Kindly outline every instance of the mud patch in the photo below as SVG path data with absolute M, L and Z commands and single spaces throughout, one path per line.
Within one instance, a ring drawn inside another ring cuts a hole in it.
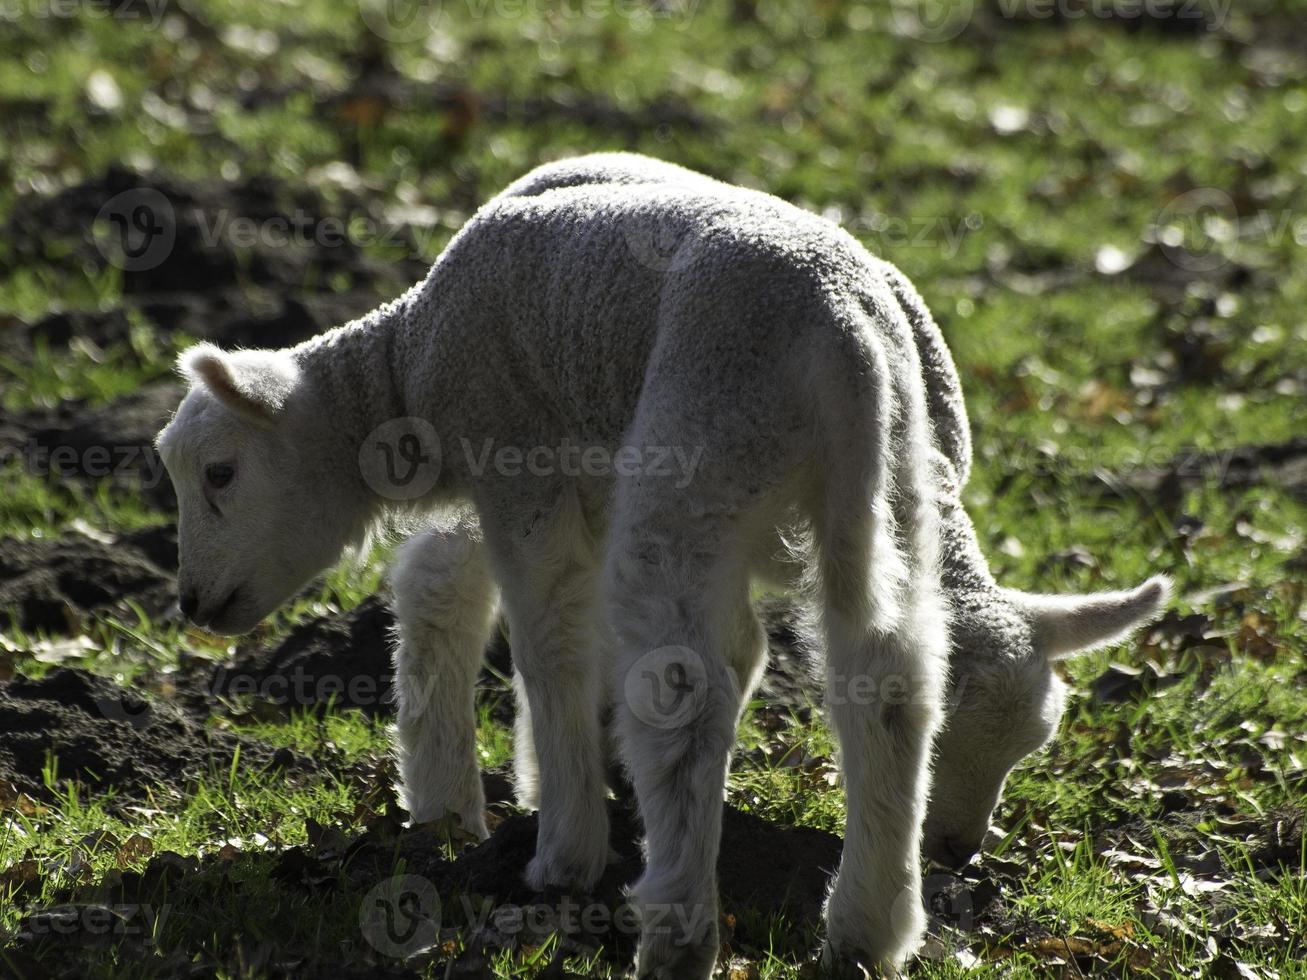
M 114 538 L 94 538 L 71 532 L 55 539 L 9 538 L 0 543 L 0 620 L 10 619 L 21 631 L 77 632 L 84 616 L 110 611 L 134 620 L 135 616 L 123 601 L 130 598 L 153 617 L 168 618 L 175 605 L 175 585 L 171 571 L 176 565 L 176 537 L 172 527 L 150 528 Z
M 54 481 L 75 480 L 86 483 L 108 483 L 165 512 L 175 512 L 176 499 L 172 484 L 154 446 L 155 437 L 176 410 L 185 392 L 175 381 L 165 380 L 142 387 L 139 391 L 106 405 L 92 405 L 83 400 L 69 400 L 49 409 L 41 408 L 9 413 L 0 426 L 0 459 L 18 460 L 28 473 Z
M 57 254 L 63 264 L 88 263 L 94 270 L 116 265 L 123 269 L 122 288 L 128 298 L 171 293 L 196 294 L 242 286 L 304 285 L 344 280 L 348 288 L 371 288 L 374 282 L 398 279 L 410 284 L 425 272 L 427 263 L 417 259 L 415 241 L 402 229 L 394 230 L 391 244 L 411 258 L 398 263 L 367 255 L 347 230 L 347 215 L 378 219 L 361 198 L 349 197 L 330 205 L 312 189 L 260 175 L 241 182 L 187 182 L 161 174 L 144 174 L 114 165 L 102 175 L 47 197 L 20 197 L 8 222 L 8 240 L 13 242 L 12 266 L 48 263 Z
M 108 312 L 77 310 L 52 312 L 30 324 L 24 324 L 17 320 L 6 326 L 0 338 L 0 348 L 11 354 L 20 355 L 30 352 L 39 337 L 51 350 L 66 349 L 73 341 L 78 339 L 102 349 L 126 343 L 131 334 L 131 323 L 123 310 L 117 309 Z
M 801 609 L 791 598 L 769 594 L 754 601 L 755 609 L 766 631 L 768 644 L 766 669 L 755 696 L 764 700 L 769 710 L 789 710 L 804 724 L 809 720 L 812 707 L 823 703 L 823 692 L 817 655 L 806 646 L 801 625 Z
M 318 617 L 299 625 L 278 645 L 252 653 L 214 671 L 208 688 L 214 695 L 229 698 L 248 697 L 286 711 L 333 706 L 359 709 L 371 716 L 390 713 L 394 679 L 391 653 L 395 620 L 387 597 L 378 593 L 348 612 Z M 803 719 L 821 697 L 798 639 L 797 613 L 790 602 L 769 596 L 759 601 L 757 609 L 769 633 L 769 662 L 758 693 L 771 709 L 792 710 Z M 511 643 L 502 624 L 493 633 L 485 650 L 485 664 L 477 683 L 481 698 L 494 700 L 492 715 L 498 722 L 511 722 L 511 704 L 504 680 L 511 672 Z
M 288 283 L 285 287 L 239 290 L 233 289 L 195 293 L 155 294 L 142 298 L 139 305 L 143 314 L 161 330 L 176 330 L 201 340 L 211 341 L 224 347 L 277 348 L 291 346 L 368 313 L 387 297 L 387 293 L 362 286 L 342 293 L 310 292 L 298 283 Z
M 209 688 L 215 696 L 230 698 L 248 697 L 289 712 L 310 708 L 322 709 L 331 704 L 338 708 L 356 708 L 371 716 L 391 711 L 393 672 L 390 656 L 394 618 L 384 595 L 373 595 L 349 612 L 315 618 L 295 627 L 285 639 L 273 647 L 256 652 L 214 671 Z
M 503 822 L 489 840 L 466 852 L 452 863 L 427 863 L 424 868 L 443 895 L 476 897 L 477 901 L 447 903 L 455 925 L 481 933 L 481 942 L 494 946 L 516 938 L 486 916 L 486 912 L 544 904 L 553 915 L 543 914 L 542 921 L 561 928 L 583 947 L 616 951 L 620 958 L 631 955 L 637 938 L 624 889 L 638 878 L 643 866 L 640 849 L 641 826 L 635 814 L 620 803 L 611 803 L 611 845 L 618 859 L 609 866 L 591 896 L 572 896 L 573 908 L 588 901 L 600 904 L 609 914 L 592 918 L 589 928 L 579 913 L 569 919 L 564 897 L 558 893 L 535 893 L 521 880 L 524 868 L 536 851 L 537 815 L 512 816 Z M 726 928 L 724 938 L 734 945 L 765 949 L 776 936 L 772 919 L 784 919 L 792 930 L 794 942 L 817 927 L 831 874 L 837 866 L 842 844 L 838 837 L 812 828 L 782 827 L 727 805 L 723 812 L 722 843 L 718 864 L 720 911 Z M 401 843 L 399 851 L 417 862 L 430 845 L 415 836 L 415 847 Z M 359 871 L 367 866 L 370 852 L 366 846 L 355 853 Z M 384 850 L 375 857 L 390 859 Z
M 35 322 L 7 331 L 5 350 L 19 354 L 31 350 L 38 336 L 56 350 L 79 338 L 101 347 L 121 343 L 130 333 L 129 309 L 166 334 L 177 332 L 229 346 L 284 348 L 363 315 L 423 277 L 429 266 L 408 227 L 392 225 L 363 198 L 344 191 L 332 202 L 310 189 L 260 175 L 241 182 L 188 182 L 160 174 L 141 174 L 116 165 L 100 176 L 46 197 L 21 197 L 9 219 L 7 240 L 16 243 L 4 272 L 30 264 L 47 264 L 95 271 L 115 267 L 121 272 L 124 308 L 112 311 L 56 311 Z M 374 231 L 367 244 L 349 230 L 355 218 Z M 364 243 L 393 253 L 393 258 L 370 253 Z
M 435 976 L 490 976 L 477 965 L 504 949 L 535 945 L 557 930 L 560 952 L 591 954 L 602 945 L 607 962 L 628 965 L 636 940 L 635 920 L 623 890 L 641 871 L 638 822 L 629 809 L 610 803 L 611 845 L 618 856 L 591 895 L 531 892 L 521 877 L 536 848 L 536 815 L 513 815 L 502 821 L 489 839 L 451 856 L 447 831 L 431 824 L 401 830 L 390 813 L 351 834 L 311 824 L 308 845 L 196 859 L 173 854 L 158 854 L 140 871 L 109 872 L 101 881 L 67 888 L 52 907 L 31 909 L 21 925 L 12 951 L 62 975 L 75 976 L 78 952 L 97 940 L 86 927 L 87 909 L 168 910 L 173 916 L 149 954 L 165 959 L 183 951 L 210 970 L 249 962 L 250 951 L 239 936 L 206 934 L 201 911 L 221 893 L 223 900 L 314 916 L 318 926 L 306 932 L 288 923 L 267 951 L 278 963 L 294 964 L 293 976 L 421 976 L 436 963 Z M 818 831 L 774 825 L 727 806 L 719 870 L 722 934 L 734 949 L 804 956 L 809 950 L 830 875 L 840 853 L 840 839 Z M 432 922 L 426 935 L 385 927 L 369 914 L 379 906 L 395 914 L 405 906 L 385 907 L 397 884 L 424 899 L 421 910 Z M 44 924 L 61 915 L 78 927 L 54 937 Z M 324 929 L 339 942 L 321 943 L 316 931 Z M 452 949 L 465 949 L 450 962 Z
M 1154 500 L 1179 500 L 1186 491 L 1207 485 L 1215 486 L 1225 490 L 1237 490 L 1266 485 L 1278 487 L 1302 499 L 1307 499 L 1307 438 L 1299 437 L 1283 443 L 1235 447 L 1225 450 L 1184 452 L 1160 466 L 1145 467 L 1120 473 L 1099 472 L 1085 481 L 1087 489 L 1102 493 L 1122 494 L 1133 493 Z
M 311 761 L 289 750 L 273 749 L 257 741 L 207 729 L 169 704 L 144 698 L 106 678 L 80 670 L 56 669 L 37 681 L 20 676 L 0 685 L 0 778 L 14 791 L 40 801 L 51 797 L 42 777 L 48 755 L 55 759 L 58 783 L 73 780 L 97 794 L 112 790 L 114 803 L 143 799 L 161 787 L 180 793 L 204 778 L 226 778 L 238 748 L 240 766 L 248 770 L 274 768 L 305 775 L 317 769 Z
M 307 709 L 357 709 L 372 717 L 393 713 L 394 673 L 392 655 L 395 622 L 388 595 L 380 592 L 347 612 L 317 617 L 296 626 L 286 638 L 274 646 L 251 653 L 213 671 L 207 688 L 214 696 L 232 699 L 250 699 L 264 714 L 268 708 L 284 714 Z M 492 717 L 501 723 L 511 723 L 512 709 L 505 678 L 511 671 L 511 653 L 502 631 L 497 628 L 486 646 L 484 666 L 477 681 L 479 699 L 492 705 Z

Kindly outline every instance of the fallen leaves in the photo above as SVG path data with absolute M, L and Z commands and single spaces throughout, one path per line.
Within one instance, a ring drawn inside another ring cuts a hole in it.
M 1147 662 L 1142 667 L 1116 663 L 1110 665 L 1107 670 L 1092 682 L 1090 692 L 1096 700 L 1107 703 L 1119 703 L 1154 695 L 1174 685 L 1183 679 L 1183 674 L 1166 671 L 1153 662 Z
M 1075 933 L 1064 936 L 1052 936 L 1039 939 L 1023 947 L 1024 951 L 1035 954 L 1039 958 L 1057 963 L 1089 960 L 1081 966 L 1104 968 L 1118 962 L 1135 970 L 1147 969 L 1153 962 L 1153 952 L 1134 941 L 1134 928 L 1129 922 L 1117 925 L 1094 919 L 1085 919 Z

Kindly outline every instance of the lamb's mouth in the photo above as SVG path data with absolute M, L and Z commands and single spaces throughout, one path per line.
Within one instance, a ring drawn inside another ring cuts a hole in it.
M 204 628 L 217 632 L 221 632 L 221 621 L 240 606 L 241 600 L 241 589 L 235 588 L 223 601 L 200 625 Z

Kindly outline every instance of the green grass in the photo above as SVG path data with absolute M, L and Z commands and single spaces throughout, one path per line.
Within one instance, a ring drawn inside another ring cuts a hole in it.
M 1303 56 L 1270 42 L 1302 29 L 1300 5 L 1272 0 L 1237 5 L 1225 28 L 1252 44 L 1096 22 L 1009 24 L 982 2 L 976 25 L 948 44 L 929 44 L 896 34 L 887 3 L 672 5 L 672 16 L 577 14 L 578 5 L 516 5 L 496 18 L 469 15 L 479 6 L 450 2 L 431 42 L 382 44 L 349 4 L 220 2 L 165 12 L 164 26 L 94 15 L 11 19 L 0 36 L 0 220 L 15 210 L 20 196 L 79 183 L 120 162 L 194 179 L 260 174 L 313 185 L 339 201 L 327 165 L 348 162 L 380 207 L 418 202 L 436 209 L 436 224 L 415 230 L 423 257 L 432 258 L 476 204 L 543 159 L 604 148 L 635 149 L 757 186 L 838 218 L 874 251 L 898 263 L 919 286 L 950 340 L 965 386 L 978 454 L 966 500 L 994 570 L 1005 585 L 1045 591 L 1120 587 L 1162 570 L 1190 597 L 1233 583 L 1241 589 L 1176 605 L 1211 617 L 1216 638 L 1195 651 L 1132 645 L 1067 663 L 1073 698 L 1055 744 L 1017 769 L 995 818 L 1000 862 L 1017 862 L 1004 897 L 1020 933 L 972 937 L 976 976 L 1042 976 L 1051 962 L 1030 937 L 1098 936 L 1092 922 L 1129 930 L 1130 969 L 1162 976 L 1215 970 L 1205 939 L 1220 936 L 1219 957 L 1302 978 L 1307 858 L 1278 877 L 1255 865 L 1230 820 L 1261 827 L 1277 809 L 1307 799 L 1307 647 L 1302 600 L 1307 501 L 1275 486 L 1191 488 L 1172 501 L 1090 494 L 1089 473 L 1163 461 L 1182 451 L 1281 441 L 1301 434 L 1307 371 L 1307 284 L 1300 247 L 1306 217 Z M 217 951 L 231 933 L 327 948 L 359 940 L 356 904 L 328 895 L 291 900 L 269 880 L 278 846 L 304 843 L 306 818 L 344 825 L 366 790 L 325 777 L 295 785 L 237 772 L 125 819 L 78 795 L 33 814 L 0 813 L 0 874 L 28 858 L 50 864 L 84 851 L 92 880 L 116 870 L 114 850 L 83 847 L 87 834 L 148 835 L 154 850 L 199 857 L 239 839 L 238 870 L 267 902 L 233 902 L 215 871 L 180 894 L 150 963 L 87 954 L 106 976 L 167 974 L 170 951 Z M 843 805 L 826 728 L 789 720 L 770 730 L 750 711 L 730 789 L 732 803 L 770 819 L 838 831 Z M 161 338 L 138 322 L 126 346 L 0 355 L 0 406 L 7 415 L 76 399 L 102 405 L 168 374 L 184 337 Z M 77 522 L 109 532 L 168 520 L 133 494 L 47 479 L 8 459 L 0 469 L 0 533 L 53 535 Z M 0 239 L 0 312 L 31 321 L 53 309 L 109 309 L 123 302 L 121 277 L 110 268 L 70 260 L 65 241 L 18 242 Z M 1199 187 L 1223 188 L 1238 203 L 1239 233 L 1212 226 L 1220 266 L 1169 286 L 1155 274 L 1105 274 L 1094 267 L 1108 246 L 1134 257 L 1180 195 Z M 185 658 L 224 659 L 230 647 L 141 617 L 87 623 L 87 666 L 149 689 Z M 263 740 L 365 767 L 385 755 L 385 730 L 352 713 L 239 725 Z M 266 625 L 259 640 L 275 639 L 303 618 L 355 605 L 377 587 L 377 566 L 345 566 Z M 1087 692 L 1109 663 L 1151 660 L 1182 676 L 1177 684 L 1137 702 L 1101 704 Z M 1089 846 L 1096 833 L 1133 825 L 1148 827 L 1149 875 L 1128 873 Z M 1212 848 L 1224 855 L 1220 904 L 1186 893 L 1175 858 Z M 0 939 L 30 909 L 60 898 L 67 882 L 45 873 L 40 891 L 0 905 Z M 32 655 L 43 639 L 8 631 L 0 648 L 5 664 L 33 676 L 50 668 Z M 495 977 L 538 976 L 553 954 L 550 949 L 496 954 Z M 483 716 L 479 744 L 487 767 L 508 761 L 512 736 Z M 777 954 L 753 963 L 762 978 L 801 975 L 777 923 Z M 1182 832 L 1160 800 L 1174 782 L 1202 819 Z M 88 103 L 87 82 L 111 76 L 123 107 L 103 112 Z M 919 964 L 919 976 L 963 976 L 960 960 Z M 1163 906 L 1194 931 L 1187 937 L 1143 914 Z M 603 104 L 603 124 L 567 106 L 591 96 Z M 1238 939 L 1272 926 L 1299 945 Z M 568 960 L 574 973 L 617 976 L 609 966 Z M 400 97 L 375 96 L 367 74 L 383 76 Z M 1202 522 L 1195 534 L 1176 532 L 1184 517 Z M 5 109 L 34 100 L 36 114 Z

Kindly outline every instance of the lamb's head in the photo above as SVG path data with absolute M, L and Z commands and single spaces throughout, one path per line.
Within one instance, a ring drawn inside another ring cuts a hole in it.
M 248 631 L 339 557 L 350 533 L 343 488 L 324 471 L 324 426 L 322 409 L 301 377 L 294 358 L 286 351 L 224 351 L 202 343 L 182 353 L 178 366 L 192 384 L 174 417 L 156 440 L 179 501 L 179 604 L 186 617 L 216 633 L 232 635 Z
M 1133 590 L 1076 596 L 1037 595 L 998 587 L 991 578 L 962 505 L 953 502 L 945 508 L 944 584 L 953 608 L 950 692 L 946 719 L 935 745 L 932 791 L 924 831 L 924 855 L 945 867 L 962 867 L 978 851 L 1010 771 L 1027 756 L 1043 747 L 1055 735 L 1064 709 L 1066 688 L 1053 669 L 1056 661 L 1118 641 L 1154 617 L 1167 600 L 1170 586 L 1165 576 L 1153 578 Z

